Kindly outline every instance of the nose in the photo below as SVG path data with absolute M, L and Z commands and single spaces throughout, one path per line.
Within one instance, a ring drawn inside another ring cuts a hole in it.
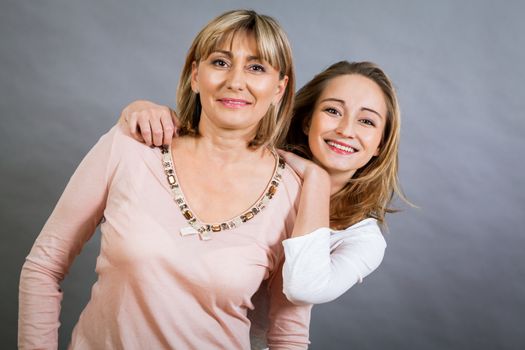
M 340 121 L 338 125 L 335 130 L 338 135 L 345 137 L 351 138 L 355 137 L 355 126 L 352 118 L 345 116 Z
M 246 84 L 243 67 L 238 66 L 234 66 L 229 70 L 227 80 L 227 89 L 242 91 L 245 87 L 245 82 Z

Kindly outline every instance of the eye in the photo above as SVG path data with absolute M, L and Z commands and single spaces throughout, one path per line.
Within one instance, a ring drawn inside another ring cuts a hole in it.
M 342 116 L 342 113 L 340 112 L 336 109 L 332 107 L 328 107 L 324 109 L 324 111 L 331 115 L 336 116 Z
M 212 60 L 212 65 L 219 67 L 227 67 L 228 65 L 226 61 L 222 59 L 219 58 L 217 59 Z
M 260 64 L 254 64 L 250 66 L 249 69 L 256 72 L 266 72 L 266 70 L 264 66 Z
M 375 126 L 374 122 L 372 120 L 368 119 L 361 119 L 360 122 L 367 125 L 371 126 Z

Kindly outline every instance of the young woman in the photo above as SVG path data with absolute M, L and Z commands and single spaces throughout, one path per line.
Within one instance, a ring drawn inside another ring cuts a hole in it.
M 370 62 L 352 62 L 342 61 L 332 65 L 317 75 L 297 92 L 290 130 L 282 135 L 280 144 L 305 158 L 286 152 L 281 154 L 303 179 L 303 185 L 298 214 L 291 239 L 282 241 L 285 249 L 284 282 L 284 294 L 296 304 L 328 302 L 338 297 L 377 268 L 382 260 L 386 244 L 378 225 L 384 224 L 385 214 L 391 211 L 389 204 L 394 194 L 404 199 L 398 184 L 398 149 L 400 125 L 400 115 L 396 94 L 392 83 L 382 69 Z M 127 124 L 136 139 L 151 145 L 171 142 L 174 128 L 169 108 L 146 101 L 137 101 L 124 109 L 121 119 Z M 323 170 L 329 174 L 330 185 L 323 184 Z
M 61 293 L 59 284 L 78 253 L 100 222 L 102 234 L 100 254 L 96 266 L 98 280 L 73 332 L 70 349 L 250 349 L 248 310 L 253 309 L 251 298 L 265 280 L 269 287 L 269 317 L 268 345 L 273 349 L 302 349 L 307 347 L 310 307 L 293 305 L 282 293 L 282 240 L 291 236 L 301 182 L 276 154 L 272 146 L 280 128 L 287 128 L 292 107 L 294 76 L 290 47 L 283 31 L 272 18 L 249 11 L 230 11 L 212 20 L 196 37 L 188 53 L 177 91 L 180 121 L 180 135 L 169 148 L 153 149 L 133 141 L 123 126 L 117 126 L 103 136 L 78 167 L 23 265 L 20 283 L 19 321 L 19 348 L 57 349 Z

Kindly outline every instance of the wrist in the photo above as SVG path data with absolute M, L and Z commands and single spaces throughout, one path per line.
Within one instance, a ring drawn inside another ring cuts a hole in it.
M 307 166 L 304 172 L 304 176 L 319 177 L 323 177 L 328 176 L 328 174 L 326 170 L 316 164 L 312 163 L 309 163 L 311 164 Z
M 318 183 L 323 185 L 327 184 L 326 185 L 330 186 L 330 178 L 329 174 L 325 170 L 318 166 L 313 166 L 307 168 L 304 173 L 303 180 L 304 181 L 310 181 Z

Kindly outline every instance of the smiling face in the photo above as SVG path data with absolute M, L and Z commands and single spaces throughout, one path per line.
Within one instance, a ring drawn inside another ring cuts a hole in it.
M 208 57 L 198 62 L 193 62 L 191 82 L 192 91 L 199 93 L 202 109 L 199 129 L 210 126 L 221 129 L 246 131 L 247 134 L 253 136 L 261 119 L 265 116 L 271 104 L 277 105 L 285 90 L 288 78 L 286 76 L 280 79 L 279 72 L 266 61 L 259 57 L 254 35 L 248 32 L 236 32 L 231 40 L 223 40 L 223 44 L 210 53 Z
M 316 103 L 308 130 L 308 143 L 313 156 L 317 163 L 321 165 L 333 176 L 340 176 L 350 179 L 356 170 L 366 165 L 372 157 L 379 154 L 381 140 L 386 121 L 387 109 L 383 93 L 380 87 L 370 79 L 358 74 L 347 74 L 331 79 L 327 84 Z

